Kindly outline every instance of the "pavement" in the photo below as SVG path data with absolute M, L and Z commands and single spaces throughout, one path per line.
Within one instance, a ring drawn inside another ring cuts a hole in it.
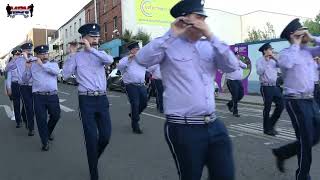
M 242 103 L 254 105 L 258 105 L 263 106 L 263 101 L 262 96 L 256 95 L 245 95 L 241 101 L 239 102 Z M 216 96 L 216 100 L 221 101 L 230 101 L 231 99 L 231 94 L 229 93 L 219 93 L 217 97 Z
M 89 173 L 81 122 L 78 116 L 78 103 L 76 86 L 59 84 L 59 94 L 62 116 L 54 132 L 55 138 L 49 152 L 41 152 L 41 145 L 37 130 L 34 137 L 28 137 L 26 129 L 16 129 L 14 121 L 9 118 L 11 111 L 9 99 L 4 94 L 0 92 L 0 140 L 1 144 L 0 151 L 0 180 L 89 180 Z M 118 92 L 108 92 L 112 122 L 112 135 L 110 144 L 99 162 L 100 180 L 178 180 L 177 171 L 165 140 L 163 129 L 165 120 L 164 116 L 156 111 L 155 99 L 151 99 L 147 108 L 141 116 L 141 125 L 144 131 L 143 135 L 134 135 L 130 128 L 130 121 L 128 117 L 129 107 L 126 95 Z M 283 113 L 277 125 L 277 130 L 281 133 L 275 137 L 267 136 L 262 133 L 262 106 L 244 103 L 245 98 L 239 106 L 241 118 L 236 118 L 228 111 L 224 101 L 217 98 L 216 104 L 218 116 L 226 125 L 233 143 L 234 156 L 236 168 L 236 180 L 293 180 L 297 166 L 297 158 L 286 161 L 286 173 L 280 173 L 275 166 L 275 160 L 271 153 L 271 149 L 293 141 L 295 137 L 287 112 Z M 314 180 L 320 179 L 320 165 L 319 146 L 313 149 L 313 164 L 311 170 L 311 175 Z M 205 168 L 201 180 L 206 180 L 207 174 Z M 3 90 L 3 81 L 0 79 L 0 90 Z

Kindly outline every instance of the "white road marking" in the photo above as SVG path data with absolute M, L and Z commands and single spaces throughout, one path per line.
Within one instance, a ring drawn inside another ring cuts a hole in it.
M 67 112 L 73 112 L 76 111 L 70 108 L 60 104 L 60 108 L 64 111 Z M 66 99 L 59 99 L 59 102 L 61 103 L 66 101 Z
M 271 142 L 265 142 L 267 143 L 263 143 L 268 146 L 269 145 L 275 144 Z
M 67 95 L 69 95 L 71 94 L 66 92 L 60 91 L 57 92 L 59 93 Z
M 142 114 L 148 116 L 160 119 L 166 120 L 166 118 L 155 115 L 143 112 Z
M 261 123 L 250 123 L 248 124 L 242 124 L 230 125 L 229 128 L 235 130 L 242 132 L 258 135 L 260 135 L 267 136 L 263 134 L 263 130 L 262 125 Z M 289 129 L 286 129 L 286 131 L 283 131 L 284 128 L 280 129 L 276 129 L 279 131 L 279 135 L 275 136 L 276 137 L 268 136 L 270 138 L 275 138 L 287 141 L 290 140 L 296 140 L 296 138 L 294 134 L 293 130 Z
M 268 145 L 274 144 L 274 142 L 270 142 L 270 140 L 280 141 L 296 140 L 294 139 L 289 137 L 283 136 L 276 136 L 276 137 L 264 135 L 261 131 L 256 130 L 252 130 L 248 129 L 248 128 L 244 130 L 240 128 L 240 129 L 231 125 L 232 126 L 228 126 L 228 130 L 237 134 L 238 135 L 230 135 L 229 134 L 230 138 L 242 137 L 246 135 L 249 136 L 254 137 L 260 139 L 266 140 L 267 142 L 263 144 Z M 142 114 L 146 116 L 152 117 L 164 120 L 166 120 L 166 118 L 155 115 L 148 113 L 143 112 Z
M 108 94 L 107 97 L 114 98 L 118 98 L 122 96 L 112 95 L 114 94 Z
M 11 119 L 12 115 L 13 117 L 13 112 L 10 107 L 11 106 L 5 105 L 0 105 L 0 107 L 3 107 L 5 111 L 8 118 Z

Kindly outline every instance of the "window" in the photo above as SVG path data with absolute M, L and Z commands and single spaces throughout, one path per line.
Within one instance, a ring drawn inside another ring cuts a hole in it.
M 70 24 L 70 38 L 72 35 L 72 26 Z
M 81 25 L 81 17 L 79 20 L 79 28 Z
M 65 38 L 68 38 L 68 29 L 65 29 Z
M 103 12 L 104 14 L 107 10 L 107 0 L 104 0 L 103 8 Z
M 90 22 L 90 10 L 88 10 L 87 17 L 87 22 Z
M 118 0 L 112 0 L 112 5 L 115 6 L 117 1 Z
M 74 34 L 76 34 L 77 30 L 77 22 L 74 22 Z
M 107 22 L 105 22 L 104 25 L 104 32 L 107 33 Z
M 118 19 L 116 15 L 113 19 L 114 30 L 117 29 L 118 29 Z

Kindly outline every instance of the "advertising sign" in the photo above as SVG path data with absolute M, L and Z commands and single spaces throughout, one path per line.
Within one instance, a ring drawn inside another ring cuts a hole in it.
M 233 45 L 229 47 L 231 48 L 233 52 L 238 52 L 239 56 L 240 54 L 240 59 L 243 63 L 247 64 L 247 68 L 243 70 L 243 79 L 242 81 L 244 89 L 244 94 L 248 94 L 248 79 L 251 73 L 252 68 L 252 64 L 251 61 L 248 56 L 248 45 Z M 225 73 L 223 73 L 220 71 L 218 71 L 216 75 L 216 81 L 219 87 L 220 91 L 226 90 L 227 89 L 226 82 Z
M 153 25 L 168 27 L 173 20 L 174 20 L 172 16 L 170 14 L 170 9 L 180 0 L 135 0 L 136 19 L 138 24 Z

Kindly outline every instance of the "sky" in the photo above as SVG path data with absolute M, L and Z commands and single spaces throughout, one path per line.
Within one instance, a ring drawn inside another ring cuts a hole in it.
M 0 56 L 4 55 L 7 52 L 25 39 L 27 34 L 33 27 L 40 28 L 58 29 L 60 27 L 74 15 L 91 0 L 0 0 L 0 7 L 2 10 L 0 13 L 0 21 L 1 25 L 0 34 Z M 210 8 L 223 10 L 237 14 L 243 14 L 257 10 L 261 10 L 284 13 L 294 15 L 314 18 L 320 11 L 320 7 L 319 0 L 304 0 L 303 3 L 291 3 L 293 0 L 270 0 L 262 2 L 258 0 L 206 0 L 206 7 Z M 12 19 L 7 17 L 5 8 L 7 4 L 14 6 L 27 6 L 33 3 L 34 7 L 34 17 L 25 19 L 23 16 L 18 16 Z

